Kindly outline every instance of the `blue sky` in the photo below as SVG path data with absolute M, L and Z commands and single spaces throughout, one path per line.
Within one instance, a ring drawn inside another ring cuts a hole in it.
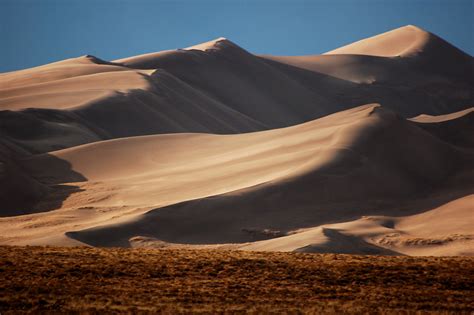
M 435 33 L 470 54 L 474 55 L 474 0 L 253 0 L 182 0 L 172 1 L 126 0 L 0 0 L 0 72 L 22 69 L 76 56 L 90 54 L 109 60 L 150 52 L 185 47 L 219 37 L 226 37 L 251 52 L 281 55 L 301 55 L 322 53 L 360 39 L 408 24 L 413 24 Z

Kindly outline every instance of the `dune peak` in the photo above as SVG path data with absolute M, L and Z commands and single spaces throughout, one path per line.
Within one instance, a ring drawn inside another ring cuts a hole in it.
M 407 25 L 367 38 L 366 38 L 325 53 L 326 54 L 343 54 L 366 55 L 385 57 L 401 57 L 415 55 L 423 49 L 429 41 L 432 36 L 432 34 L 415 25 Z
M 427 31 L 420 27 L 416 25 L 411 24 L 407 24 L 407 25 L 397 28 L 391 31 L 395 31 L 405 29 L 411 29 L 422 32 L 428 33 Z
M 87 54 L 76 58 L 74 58 L 75 60 L 88 62 L 96 64 L 111 64 L 111 62 L 105 60 L 90 54 Z
M 184 48 L 184 50 L 199 50 L 203 51 L 216 50 L 223 48 L 230 47 L 238 47 L 238 45 L 237 45 L 228 39 L 224 37 L 220 37 L 213 40 L 199 44 Z

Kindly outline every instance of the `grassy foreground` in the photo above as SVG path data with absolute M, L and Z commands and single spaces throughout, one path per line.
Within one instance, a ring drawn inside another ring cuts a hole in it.
M 83 312 L 118 311 L 135 312 L 144 311 L 170 313 L 202 312 L 209 313 L 266 313 L 270 312 L 301 313 L 368 312 L 429 311 L 474 313 L 474 258 L 463 257 L 441 258 L 387 257 L 289 253 L 267 253 L 232 251 L 134 249 L 102 249 L 81 247 L 71 248 L 39 247 L 0 247 L 0 314 L 6 314 L 10 311 Z

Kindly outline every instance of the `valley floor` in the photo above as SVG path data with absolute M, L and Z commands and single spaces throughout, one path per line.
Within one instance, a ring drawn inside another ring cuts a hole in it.
M 0 250 L 0 314 L 24 312 L 94 312 L 98 311 L 184 313 L 194 312 L 213 313 L 266 313 L 270 312 L 299 313 L 316 313 L 375 312 L 388 313 L 404 311 L 414 312 L 467 313 L 474 312 L 474 257 L 355 256 L 351 255 L 235 251 L 154 249 L 106 249 L 83 247 L 64 248 L 56 247 L 16 247 L 2 246 Z

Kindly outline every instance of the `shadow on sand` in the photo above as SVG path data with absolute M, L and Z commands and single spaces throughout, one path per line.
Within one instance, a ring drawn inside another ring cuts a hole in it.
M 359 219 L 364 216 L 403 216 L 419 214 L 433 209 L 455 200 L 474 193 L 474 187 L 461 191 L 446 192 L 442 194 L 431 194 L 417 200 L 388 200 L 384 202 L 367 202 L 364 206 L 356 207 L 353 203 L 337 204 L 329 204 L 297 206 L 297 196 L 289 196 L 282 193 L 268 199 L 257 195 L 255 191 L 226 194 L 188 201 L 152 210 L 131 221 L 113 225 L 107 225 L 79 231 L 68 232 L 67 236 L 89 245 L 103 247 L 130 247 L 129 241 L 132 237 L 139 236 L 149 237 L 170 243 L 191 244 L 214 244 L 250 242 L 274 238 L 262 233 L 256 236 L 244 232 L 243 228 L 252 227 L 259 230 L 271 229 L 281 231 L 282 234 L 298 229 L 351 221 Z M 375 252 L 386 255 L 395 253 L 382 253 L 382 249 L 373 248 Z
M 4 217 L 15 216 L 48 211 L 60 208 L 65 200 L 73 193 L 82 191 L 76 186 L 63 183 L 68 183 L 85 181 L 86 178 L 72 169 L 71 164 L 50 154 L 43 154 L 22 160 L 20 159 L 5 159 L 0 160 L 0 217 Z M 49 172 L 53 174 L 50 176 L 43 176 Z

